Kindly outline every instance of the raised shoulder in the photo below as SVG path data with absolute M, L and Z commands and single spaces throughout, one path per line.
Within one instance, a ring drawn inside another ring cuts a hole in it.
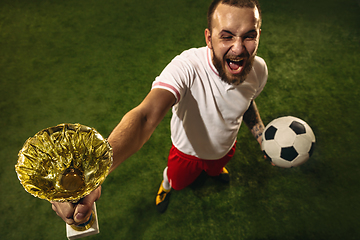
M 267 65 L 264 59 L 258 56 L 256 56 L 255 59 L 254 64 L 253 66 L 255 71 L 257 75 L 263 78 L 267 78 L 268 72 Z

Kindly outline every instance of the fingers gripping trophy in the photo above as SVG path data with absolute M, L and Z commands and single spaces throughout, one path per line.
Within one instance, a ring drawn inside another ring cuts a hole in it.
M 76 203 L 89 194 L 103 183 L 108 173 L 113 161 L 112 150 L 108 142 L 93 128 L 78 124 L 61 124 L 56 126 L 44 129 L 27 140 L 18 155 L 18 161 L 15 167 L 18 177 L 25 190 L 34 196 L 52 202 L 67 202 Z M 74 239 L 98 233 L 99 231 L 95 202 L 92 213 L 89 218 L 84 224 L 78 225 L 66 225 L 68 239 Z

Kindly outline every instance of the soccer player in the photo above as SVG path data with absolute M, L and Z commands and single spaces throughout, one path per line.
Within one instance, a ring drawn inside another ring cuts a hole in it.
M 169 110 L 172 109 L 171 130 L 172 147 L 168 159 L 168 163 L 163 172 L 163 178 L 156 199 L 156 206 L 161 213 L 167 209 L 171 189 L 180 190 L 190 185 L 204 171 L 210 176 L 217 176 L 224 181 L 229 181 L 228 170 L 224 167 L 235 153 L 236 139 L 240 126 L 243 120 L 261 146 L 261 134 L 265 128 L 254 100 L 264 88 L 267 80 L 267 67 L 265 61 L 256 55 L 258 48 L 261 30 L 261 11 L 257 0 L 213 0 L 208 11 L 208 27 L 205 31 L 206 47 L 187 50 L 175 57 L 155 80 L 149 93 L 139 105 L 127 113 L 109 136 L 108 140 L 113 149 L 114 161 L 111 172 L 125 160 L 140 149 L 150 136 Z M 52 207 L 62 219 L 69 224 L 78 224 L 84 222 L 90 214 L 92 203 L 99 198 L 101 193 L 100 186 L 75 206 L 69 203 L 53 203 Z

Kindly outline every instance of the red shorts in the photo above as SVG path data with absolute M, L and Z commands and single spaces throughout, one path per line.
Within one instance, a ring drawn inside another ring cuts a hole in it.
M 236 145 L 235 143 L 231 150 L 223 158 L 216 160 L 205 160 L 192 156 L 183 153 L 173 146 L 170 150 L 168 161 L 168 168 L 167 173 L 168 179 L 172 188 L 176 190 L 180 190 L 188 186 L 195 181 L 198 176 L 204 171 L 210 176 L 217 176 L 221 173 L 223 168 L 230 160 L 233 156 L 235 152 Z

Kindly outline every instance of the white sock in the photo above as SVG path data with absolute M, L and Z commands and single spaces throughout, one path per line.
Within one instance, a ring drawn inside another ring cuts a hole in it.
M 163 181 L 164 179 L 162 186 L 163 184 L 163 187 L 166 191 L 171 189 L 171 186 L 168 180 L 167 173 L 167 171 L 168 167 L 166 167 L 163 172 Z

